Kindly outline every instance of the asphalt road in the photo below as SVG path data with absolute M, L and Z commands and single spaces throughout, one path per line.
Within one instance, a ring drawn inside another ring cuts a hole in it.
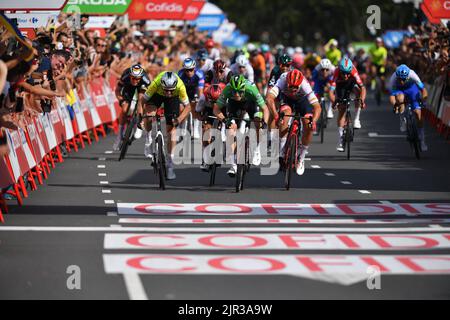
M 11 211 L 0 228 L 0 299 L 330 299 L 450 299 L 450 166 L 450 146 L 430 128 L 425 128 L 429 148 L 420 161 L 416 160 L 398 126 L 398 119 L 386 108 L 371 105 L 361 116 L 363 128 L 357 131 L 350 161 L 336 151 L 337 133 L 334 119 L 326 132 L 324 145 L 315 137 L 309 152 L 305 175 L 295 178 L 290 192 L 283 189 L 283 175 L 262 176 L 256 168 L 251 169 L 244 192 L 237 194 L 233 191 L 233 180 L 226 176 L 226 168 L 219 168 L 215 188 L 208 187 L 208 174 L 200 172 L 197 165 L 183 165 L 176 168 L 177 180 L 168 182 L 166 191 L 158 190 L 153 172 L 143 156 L 143 139 L 132 145 L 126 160 L 117 162 L 118 153 L 111 153 L 114 136 L 110 135 L 97 143 L 69 156 L 50 175 L 45 184 L 27 198 L 22 208 L 9 201 Z M 67 271 L 69 266 L 79 266 L 81 288 L 70 290 L 68 284 L 76 282 Z M 380 289 L 368 289 L 368 283 L 378 284 L 367 267 L 375 265 L 381 270 Z M 237 209 L 245 211 L 240 215 L 236 214 Z

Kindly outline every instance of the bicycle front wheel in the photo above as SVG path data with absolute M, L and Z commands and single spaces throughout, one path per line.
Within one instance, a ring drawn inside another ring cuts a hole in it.
M 127 128 L 125 132 L 125 134 L 122 140 L 122 143 L 120 151 L 120 155 L 118 160 L 120 161 L 124 159 L 125 159 L 126 154 L 129 146 L 130 144 L 132 134 L 134 123 L 131 121 L 127 126 Z
M 294 170 L 296 163 L 297 144 L 296 139 L 295 139 L 291 137 L 290 141 L 289 142 L 288 149 L 285 156 L 288 158 L 284 161 L 286 161 L 285 180 L 285 186 L 286 190 L 290 190 L 291 181 L 292 177 L 292 173 Z
M 156 140 L 156 145 L 158 150 L 157 153 L 158 155 L 157 172 L 159 180 L 159 185 L 160 189 L 165 190 L 166 167 L 163 147 L 162 137 L 158 136 Z

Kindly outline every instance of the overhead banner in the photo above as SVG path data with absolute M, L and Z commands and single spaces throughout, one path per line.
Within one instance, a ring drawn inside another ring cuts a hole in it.
M 198 1 L 193 1 L 187 8 L 182 18 L 182 20 L 187 21 L 191 21 L 197 19 L 200 14 L 201 11 L 206 2 L 204 1 L 206 0 L 196 0 Z
M 176 0 L 172 1 L 164 0 L 134 0 L 128 9 L 127 13 L 130 20 L 147 20 L 156 19 L 177 20 L 181 20 L 189 5 L 191 4 L 192 0 Z
M 183 22 L 179 20 L 147 20 L 145 26 L 146 30 L 149 31 L 154 31 L 159 30 L 157 31 L 169 30 L 172 25 L 178 26 L 183 25 Z
M 63 10 L 63 12 L 71 12 L 83 14 L 94 14 L 117 15 L 121 15 L 125 13 L 133 0 L 69 0 Z
M 107 29 L 111 27 L 116 18 L 115 16 L 91 16 L 85 26 L 85 28 L 89 29 L 90 28 L 100 28 Z
M 64 7 L 68 0 L 41 0 L 37 1 L 25 0 L 0 0 L 0 10 L 22 10 L 26 11 L 39 10 L 60 10 Z

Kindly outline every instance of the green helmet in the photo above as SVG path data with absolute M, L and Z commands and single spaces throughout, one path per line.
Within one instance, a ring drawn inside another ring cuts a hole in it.
M 242 75 L 234 75 L 230 80 L 230 84 L 231 88 L 235 91 L 242 91 L 245 89 L 246 81 L 245 77 Z
M 292 58 L 287 54 L 284 54 L 280 56 L 279 60 L 279 64 L 285 64 L 283 65 L 290 64 L 292 63 Z

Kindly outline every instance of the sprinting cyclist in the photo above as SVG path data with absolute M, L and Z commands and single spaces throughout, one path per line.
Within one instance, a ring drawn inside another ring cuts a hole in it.
M 334 66 L 329 59 L 322 59 L 313 71 L 312 76 L 313 86 L 313 90 L 320 102 L 320 98 L 324 96 L 324 93 L 328 92 L 330 87 L 331 81 L 333 77 L 335 70 Z M 327 118 L 329 119 L 333 118 L 333 111 L 330 103 L 327 107 Z
M 241 55 L 236 58 L 236 62 L 232 65 L 230 67 L 233 76 L 238 75 L 242 75 L 248 80 L 253 83 L 254 81 L 254 72 L 253 68 L 249 62 L 249 60 L 243 55 Z
M 231 78 L 232 74 L 230 69 L 228 68 L 223 60 L 220 59 L 215 61 L 213 65 L 213 69 L 208 71 L 205 75 L 205 80 L 206 86 L 212 84 L 216 84 L 220 83 L 227 84 Z

